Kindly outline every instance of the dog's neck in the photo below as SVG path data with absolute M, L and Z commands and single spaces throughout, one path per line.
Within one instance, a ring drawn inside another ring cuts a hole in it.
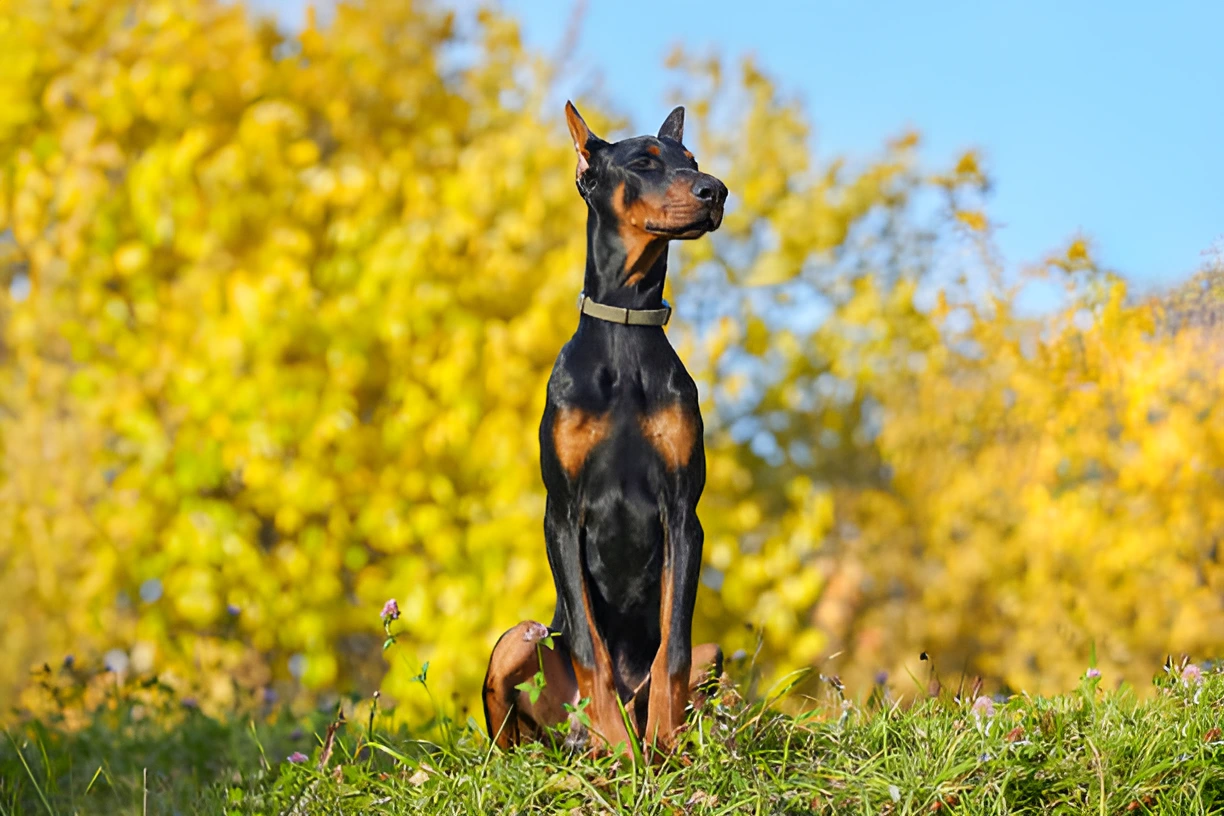
M 663 306 L 663 290 L 667 271 L 668 245 L 664 243 L 656 259 L 645 274 L 632 283 L 628 282 L 629 275 L 626 271 L 626 251 L 618 231 L 619 223 L 614 218 L 600 215 L 594 207 L 588 207 L 586 266 L 584 276 L 583 290 L 589 298 L 601 304 L 632 309 L 657 309 Z

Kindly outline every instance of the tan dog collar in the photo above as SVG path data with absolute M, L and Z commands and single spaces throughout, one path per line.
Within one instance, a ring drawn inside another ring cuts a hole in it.
M 667 301 L 663 300 L 664 308 L 643 310 L 614 307 L 598 303 L 590 299 L 584 293 L 580 293 L 578 302 L 580 313 L 608 322 L 627 325 L 663 326 L 668 323 L 672 310 Z

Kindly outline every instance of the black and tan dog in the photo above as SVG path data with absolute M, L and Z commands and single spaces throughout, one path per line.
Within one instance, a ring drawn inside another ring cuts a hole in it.
M 577 331 L 560 352 L 551 377 L 540 432 L 542 474 L 548 493 L 545 526 L 547 554 L 558 594 L 551 630 L 560 633 L 551 649 L 538 647 L 549 629 L 529 620 L 504 633 L 494 649 L 482 692 L 487 726 L 502 748 L 530 739 L 555 739 L 568 723 L 567 742 L 580 745 L 588 735 L 572 709 L 585 698 L 593 749 L 627 744 L 628 734 L 617 699 L 624 705 L 632 728 L 649 744 L 670 749 L 694 692 L 721 673 L 722 654 L 714 644 L 692 648 L 691 633 L 704 536 L 695 511 L 706 477 L 697 388 L 663 332 L 671 310 L 663 299 L 669 240 L 698 238 L 720 226 L 727 189 L 717 178 L 700 172 L 692 154 L 682 145 L 684 108 L 675 108 L 654 138 L 645 136 L 608 144 L 593 134 L 571 103 L 565 113 L 578 156 L 577 186 L 588 207 L 586 268 Z M 518 688 L 542 668 L 546 683 L 537 695 Z

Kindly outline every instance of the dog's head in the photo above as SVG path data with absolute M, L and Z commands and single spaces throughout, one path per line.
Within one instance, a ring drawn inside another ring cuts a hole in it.
M 566 119 L 578 158 L 576 180 L 579 191 L 589 206 L 603 217 L 614 218 L 626 247 L 626 269 L 639 266 L 653 254 L 651 247 L 660 248 L 672 239 L 694 239 L 719 228 L 728 191 L 722 181 L 699 170 L 694 156 L 683 144 L 684 107 L 676 107 L 662 124 L 656 137 L 641 136 L 610 143 L 593 134 L 573 104 L 566 102 Z

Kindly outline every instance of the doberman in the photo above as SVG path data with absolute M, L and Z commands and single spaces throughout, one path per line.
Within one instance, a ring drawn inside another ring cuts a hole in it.
M 673 109 L 654 138 L 645 135 L 609 144 L 593 134 L 571 102 L 565 113 L 578 158 L 576 184 L 588 207 L 586 268 L 577 330 L 558 356 L 550 379 L 540 431 L 541 465 L 547 496 L 544 530 L 557 599 L 551 628 L 529 620 L 506 632 L 495 645 L 482 691 L 487 728 L 503 749 L 529 739 L 564 740 L 572 749 L 587 744 L 595 751 L 628 744 L 627 722 L 648 745 L 670 751 L 692 697 L 721 674 L 722 653 L 714 643 L 692 648 L 692 619 L 700 573 L 703 533 L 695 511 L 705 480 L 705 457 L 697 388 L 662 330 L 672 310 L 663 299 L 669 241 L 694 239 L 720 227 L 727 190 L 720 180 L 702 172 L 683 142 L 684 108 Z M 537 670 L 545 674 L 543 690 L 527 691 Z M 548 649 L 540 645 L 550 632 L 559 634 Z M 585 718 L 574 711 L 585 698 Z

